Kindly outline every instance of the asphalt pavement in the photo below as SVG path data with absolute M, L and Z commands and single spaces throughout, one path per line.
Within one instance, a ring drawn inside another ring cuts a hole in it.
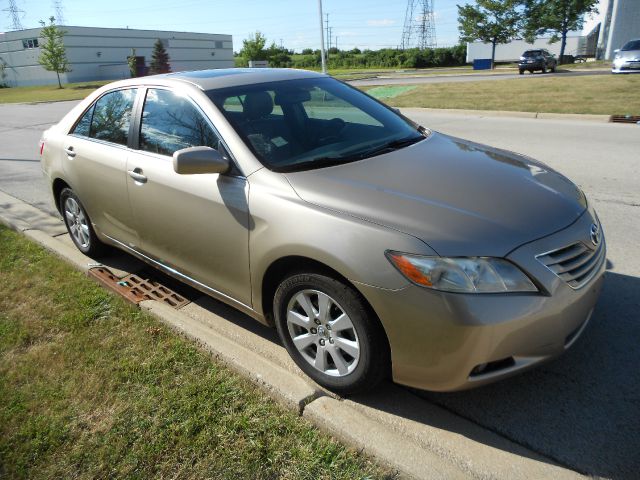
M 520 152 L 541 160 L 568 176 L 581 186 L 597 209 L 607 238 L 609 267 L 603 294 L 588 328 L 573 348 L 556 361 L 519 376 L 477 390 L 445 394 L 414 392 L 425 402 L 431 402 L 579 472 L 609 478 L 637 478 L 640 461 L 640 380 L 638 339 L 640 335 L 640 139 L 640 126 L 565 120 L 549 120 L 435 112 L 408 108 L 404 113 L 426 126 L 445 133 Z M 0 105 L 0 189 L 48 212 L 53 211 L 39 165 L 37 147 L 41 131 L 59 119 L 76 102 L 60 102 L 47 105 Z

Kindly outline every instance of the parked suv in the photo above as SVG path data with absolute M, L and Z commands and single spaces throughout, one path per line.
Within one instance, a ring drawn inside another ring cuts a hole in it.
M 519 73 L 521 76 L 526 69 L 531 73 L 537 70 L 541 70 L 543 74 L 549 70 L 552 72 L 556 72 L 557 60 L 554 55 L 545 49 L 537 49 L 535 50 L 528 50 L 523 53 L 518 63 Z

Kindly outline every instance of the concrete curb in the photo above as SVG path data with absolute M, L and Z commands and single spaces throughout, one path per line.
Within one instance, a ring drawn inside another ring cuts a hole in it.
M 214 331 L 195 319 L 163 303 L 151 299 L 140 303 L 141 309 L 147 311 L 167 325 L 198 344 L 233 370 L 257 383 L 277 401 L 301 414 L 306 405 L 322 395 L 321 391 L 313 387 L 301 378 L 266 360 L 260 355 L 220 335 L 216 335 Z
M 207 297 L 203 297 L 178 310 L 153 300 L 141 302 L 142 308 L 176 331 L 193 341 L 238 373 L 250 379 L 278 402 L 295 411 L 320 428 L 352 447 L 374 457 L 383 464 L 397 471 L 402 478 L 487 478 L 523 480 L 529 478 L 585 478 L 528 449 L 417 397 L 401 387 L 388 385 L 373 393 L 345 400 L 335 398 L 302 375 L 281 345 L 266 337 L 263 327 L 250 328 L 258 322 L 248 322 L 244 328 L 242 314 Z M 16 230 L 68 262 L 80 271 L 86 272 L 94 261 L 73 247 L 67 235 L 56 234 L 63 222 L 42 212 L 20 200 L 0 192 L 0 222 Z M 104 260 L 106 266 L 126 272 L 140 267 L 129 256 L 111 261 Z M 34 228 L 30 220 L 45 226 L 47 231 Z
M 452 114 L 465 115 L 472 115 L 480 117 L 496 117 L 519 118 L 539 119 L 548 120 L 562 120 L 583 121 L 603 123 L 609 123 L 610 115 L 586 114 L 567 114 L 555 113 L 533 112 L 479 110 L 461 109 L 441 109 L 413 107 L 404 107 L 400 109 L 403 112 L 409 112 L 413 111 L 420 112 L 428 112 Z
M 440 457 L 415 442 L 407 442 L 405 437 L 390 429 L 385 425 L 374 422 L 365 415 L 335 399 L 323 396 L 305 407 L 304 416 L 325 431 L 342 441 L 374 457 L 382 463 L 395 468 L 411 478 L 450 479 L 470 478 L 468 474 L 461 471 L 452 464 L 443 463 Z

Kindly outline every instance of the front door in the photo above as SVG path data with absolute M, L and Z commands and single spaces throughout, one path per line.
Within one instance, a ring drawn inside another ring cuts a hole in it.
M 208 146 L 221 149 L 219 138 L 204 115 L 188 98 L 174 94 L 170 89 L 147 89 L 140 127 L 138 150 L 128 158 L 127 167 L 130 199 L 143 249 L 146 254 L 196 281 L 246 305 L 251 306 L 248 245 L 249 231 L 248 184 L 245 178 L 230 174 L 212 174 L 178 175 L 173 168 L 172 155 L 174 151 L 191 146 Z

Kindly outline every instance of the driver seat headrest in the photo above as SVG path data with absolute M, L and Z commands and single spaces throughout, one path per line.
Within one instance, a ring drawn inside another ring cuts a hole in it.
M 245 98 L 243 109 L 245 116 L 250 120 L 255 120 L 266 116 L 272 113 L 274 106 L 272 98 L 265 90 L 261 92 L 255 92 L 247 94 Z

